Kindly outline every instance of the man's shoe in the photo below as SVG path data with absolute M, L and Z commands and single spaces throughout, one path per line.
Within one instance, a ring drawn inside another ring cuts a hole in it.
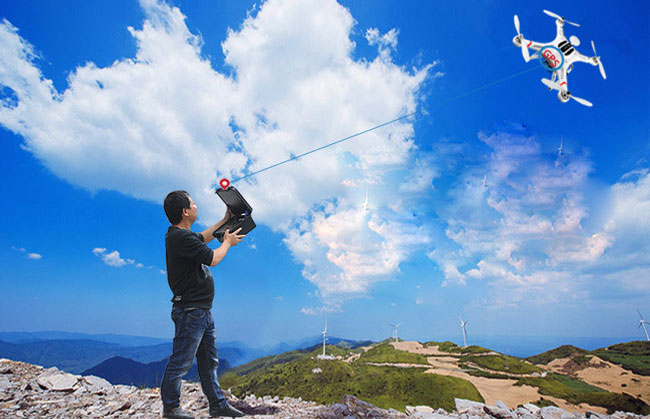
M 164 418 L 175 419 L 194 419 L 194 416 L 193 416 L 189 414 L 180 407 L 176 407 L 171 409 L 163 408 L 163 413 L 162 417 Z
M 209 413 L 210 417 L 242 417 L 246 415 L 244 413 L 228 404 L 227 404 L 222 408 L 210 408 Z

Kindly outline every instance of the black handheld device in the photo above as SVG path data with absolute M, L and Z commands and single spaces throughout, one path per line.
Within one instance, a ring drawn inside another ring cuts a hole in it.
M 219 228 L 213 232 L 213 236 L 220 242 L 223 242 L 225 231 L 227 228 L 231 234 L 239 228 L 243 228 L 238 234 L 242 235 L 247 234 L 256 227 L 251 215 L 252 208 L 235 187 L 229 186 L 226 188 L 220 188 L 216 190 L 216 193 L 229 208 L 233 215 L 230 219 Z

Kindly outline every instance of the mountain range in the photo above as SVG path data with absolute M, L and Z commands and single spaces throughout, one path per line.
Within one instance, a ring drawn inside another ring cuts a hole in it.
M 42 366 L 46 368 L 55 367 L 74 374 L 95 375 L 106 379 L 113 384 L 123 384 L 154 387 L 159 385 L 169 356 L 172 350 L 172 340 L 136 336 L 109 334 L 97 335 L 51 331 L 49 332 L 0 332 L 0 357 Z M 252 348 L 240 342 L 230 342 L 218 343 L 219 359 L 219 374 L 233 367 L 258 358 L 312 345 L 320 340 L 319 335 L 294 342 L 289 342 L 265 348 Z M 195 363 L 184 379 L 198 381 L 198 374 Z M 342 344 L 347 340 L 331 337 L 331 343 Z

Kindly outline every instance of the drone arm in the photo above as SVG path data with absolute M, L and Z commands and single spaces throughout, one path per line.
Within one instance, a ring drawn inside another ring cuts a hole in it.
M 588 57 L 580 53 L 576 50 L 575 50 L 573 54 L 570 56 L 570 61 L 566 64 L 570 64 L 574 62 L 581 62 L 585 63 L 590 64 L 593 66 L 598 66 L 597 62 L 594 57 Z
M 556 22 L 556 40 L 560 40 L 564 38 L 564 34 L 563 29 L 564 24 L 560 19 L 556 19 L 555 24 Z

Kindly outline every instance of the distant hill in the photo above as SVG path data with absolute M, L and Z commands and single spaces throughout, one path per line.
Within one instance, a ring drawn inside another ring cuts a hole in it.
M 555 359 L 562 358 L 567 358 L 578 355 L 583 355 L 590 352 L 589 351 L 570 345 L 564 345 L 559 347 L 534 356 L 529 357 L 526 359 L 535 364 L 547 364 Z
M 569 345 L 565 345 L 528 358 L 529 361 L 538 364 L 547 364 L 556 359 L 563 358 L 570 358 L 579 364 L 587 361 L 591 354 L 618 365 L 639 375 L 650 376 L 650 341 L 634 341 L 612 345 L 607 347 L 589 351 Z
M 167 343 L 143 346 L 124 346 L 111 343 L 89 340 L 39 340 L 20 344 L 0 341 L 0 358 L 6 358 L 43 366 L 47 368 L 54 366 L 62 370 L 76 374 L 91 368 L 110 358 L 117 357 L 127 358 L 140 363 L 150 363 L 165 359 L 172 353 L 172 343 Z M 248 354 L 243 349 L 235 347 L 219 346 L 219 355 L 228 361 L 228 365 L 237 365 L 246 360 Z
M 159 387 L 167 364 L 167 358 L 156 362 L 146 363 L 142 363 L 118 356 L 106 360 L 95 366 L 82 372 L 81 375 L 93 375 L 104 378 L 112 384 L 120 384 L 151 387 Z M 199 381 L 199 377 L 196 362 L 187 374 L 183 378 L 189 381 Z M 230 368 L 228 361 L 220 358 L 218 374 Z
M 73 332 L 55 331 L 41 331 L 39 332 L 0 332 L 0 341 L 18 344 L 49 340 L 89 340 L 116 344 L 124 346 L 145 346 L 170 343 L 172 339 L 157 338 L 140 336 L 113 334 L 90 334 Z

